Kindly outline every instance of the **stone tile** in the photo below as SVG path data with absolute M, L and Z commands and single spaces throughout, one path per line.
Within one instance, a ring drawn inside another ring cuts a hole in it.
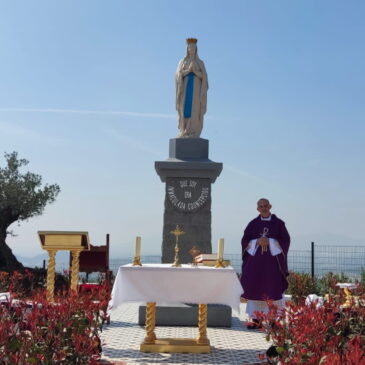
M 246 321 L 245 312 L 245 304 L 241 304 L 241 314 L 234 313 L 235 317 L 232 318 L 232 328 L 207 328 L 207 334 L 213 348 L 211 354 L 180 354 L 158 353 L 143 353 L 139 351 L 139 347 L 145 336 L 145 328 L 138 325 L 138 303 L 125 304 L 118 308 L 112 313 L 110 325 L 105 325 L 101 334 L 103 346 L 103 360 L 126 362 L 130 365 L 169 364 L 183 365 L 192 364 L 214 364 L 221 365 L 225 364 L 238 365 L 260 363 L 258 359 L 258 354 L 265 352 L 270 345 L 265 339 L 264 333 L 259 330 L 247 330 L 242 322 Z M 185 337 L 192 338 L 196 337 L 198 330 L 196 327 L 161 327 L 155 329 L 157 337 L 171 337 L 176 338 Z

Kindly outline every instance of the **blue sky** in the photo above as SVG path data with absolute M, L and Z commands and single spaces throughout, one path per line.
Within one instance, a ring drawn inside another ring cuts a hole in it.
M 326 244 L 363 244 L 364 189 L 365 83 L 364 62 L 365 6 L 362 1 L 157 1 L 126 1 L 0 2 L 0 153 L 15 151 L 30 161 L 29 169 L 42 175 L 46 183 L 58 182 L 62 190 L 56 202 L 47 207 L 43 215 L 11 227 L 18 236 L 7 239 L 15 253 L 30 256 L 42 253 L 36 235 L 37 230 L 88 230 L 93 244 L 103 243 L 105 233 L 111 233 L 112 257 L 132 255 L 135 235 L 142 235 L 142 253 L 159 254 L 161 250 L 164 188 L 154 169 L 154 161 L 168 158 L 168 140 L 177 136 L 174 75 L 178 62 L 185 55 L 185 37 L 197 37 L 200 58 L 205 62 L 209 78 L 208 109 L 202 136 L 210 140 L 210 159 L 224 164 L 222 173 L 213 186 L 212 207 L 213 251 L 219 237 L 226 238 L 226 252 L 239 254 L 242 229 L 256 214 L 256 200 L 263 195 L 271 199 L 274 212 L 285 220 L 292 237 L 292 249 L 308 248 L 310 241 Z

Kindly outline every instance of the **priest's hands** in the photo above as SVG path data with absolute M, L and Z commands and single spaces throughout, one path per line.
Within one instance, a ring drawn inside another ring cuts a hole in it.
M 262 253 L 268 251 L 269 243 L 269 238 L 265 237 L 260 237 L 262 238 L 257 239 L 257 245 L 261 247 Z

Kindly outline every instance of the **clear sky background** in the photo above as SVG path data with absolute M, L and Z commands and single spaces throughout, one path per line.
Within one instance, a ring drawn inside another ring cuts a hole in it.
M 226 238 L 226 253 L 239 253 L 241 233 L 249 220 L 256 216 L 256 200 L 263 196 L 271 199 L 274 213 L 285 220 L 291 236 L 293 249 L 309 248 L 310 240 L 320 244 L 364 244 L 365 188 L 364 155 L 365 120 L 365 41 L 365 5 L 363 1 L 243 1 L 137 1 L 48 1 L 1 1 L 0 7 L 0 153 L 18 151 L 19 156 L 30 161 L 29 170 L 41 174 L 46 183 L 58 183 L 62 190 L 56 202 L 46 208 L 43 215 L 11 227 L 17 235 L 7 240 L 16 255 L 31 256 L 42 253 L 36 232 L 40 230 L 87 230 L 93 244 L 103 244 L 106 232 L 111 234 L 111 257 L 132 256 L 135 236 L 142 235 L 142 254 L 160 254 L 162 239 L 164 187 L 154 169 L 154 161 L 168 158 L 168 139 L 178 136 L 174 76 L 178 62 L 185 54 L 185 37 L 198 37 L 198 53 L 206 66 L 209 80 L 208 109 L 202 136 L 210 140 L 210 159 L 224 164 L 223 171 L 212 188 L 212 225 L 213 251 L 220 236 Z M 4 167 L 4 159 L 0 155 L 0 165 Z

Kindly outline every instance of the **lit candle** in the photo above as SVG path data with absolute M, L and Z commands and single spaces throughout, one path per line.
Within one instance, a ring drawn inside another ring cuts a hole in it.
M 140 257 L 141 251 L 141 237 L 139 236 L 136 237 L 135 250 L 135 257 Z
M 218 242 L 218 260 L 223 260 L 224 244 L 224 239 L 222 238 L 220 238 Z

